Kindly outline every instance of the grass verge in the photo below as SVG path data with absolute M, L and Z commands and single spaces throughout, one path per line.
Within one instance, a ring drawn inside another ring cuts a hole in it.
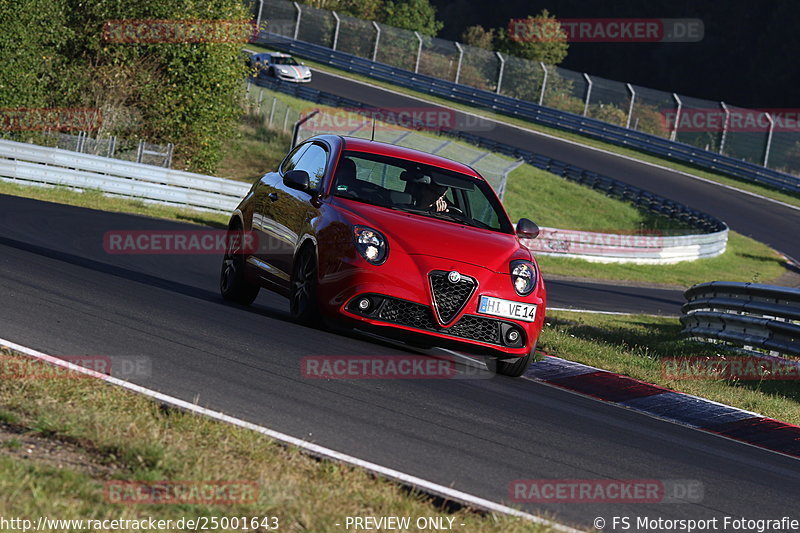
M 629 376 L 640 380 L 758 413 L 793 424 L 800 424 L 800 389 L 795 381 L 759 381 L 670 379 L 661 372 L 664 358 L 682 358 L 697 357 L 723 360 L 726 356 L 711 346 L 680 338 L 681 324 L 675 319 L 645 316 L 612 316 L 550 311 L 548 315 L 548 325 L 544 328 L 540 341 L 540 348 L 552 355 Z
M 304 63 L 315 69 L 340 75 L 378 87 L 386 88 L 404 94 L 456 109 L 466 111 L 498 121 L 515 125 L 557 137 L 651 163 L 734 187 L 792 205 L 800 207 L 800 197 L 782 192 L 765 186 L 740 180 L 724 174 L 708 171 L 699 167 L 662 158 L 639 150 L 619 146 L 589 137 L 537 124 L 532 122 L 479 108 L 458 103 L 446 99 L 348 72 L 304 58 Z M 270 48 L 249 44 L 247 48 L 262 51 L 270 51 Z
M 69 374 L 59 373 L 60 378 L 43 378 L 54 374 L 40 362 L 0 349 L 3 363 L 31 371 L 0 382 L 0 514 L 37 520 L 38 516 L 95 520 L 156 518 L 176 520 L 186 517 L 278 517 L 279 532 L 340 532 L 346 516 L 434 516 L 454 519 L 455 529 L 460 531 L 510 533 L 551 530 L 507 515 L 484 515 L 465 509 L 450 511 L 436 504 L 428 497 L 349 466 L 313 458 L 259 434 L 205 418 L 166 408 L 147 398 L 92 379 L 69 379 Z M 228 481 L 252 487 L 248 498 L 232 498 L 234 503 L 197 503 L 123 504 L 113 499 L 111 488 L 124 481 L 151 483 L 174 481 L 194 483 Z M 268 531 L 268 528 L 240 528 L 212 528 L 216 531 Z M 89 531 L 95 528 L 59 527 L 54 531 Z

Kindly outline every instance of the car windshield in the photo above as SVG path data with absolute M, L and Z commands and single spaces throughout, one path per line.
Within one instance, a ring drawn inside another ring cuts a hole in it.
M 406 160 L 346 150 L 341 156 L 334 179 L 333 188 L 334 195 L 397 210 L 471 226 L 512 234 L 513 229 L 496 196 L 486 182 L 467 175 Z
M 298 65 L 298 62 L 292 57 L 284 57 L 280 56 L 278 57 L 274 57 L 273 59 L 273 63 L 279 65 Z

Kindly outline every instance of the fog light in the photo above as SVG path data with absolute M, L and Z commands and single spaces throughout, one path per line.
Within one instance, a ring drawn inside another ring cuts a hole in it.
M 369 298 L 363 298 L 358 301 L 358 306 L 361 311 L 366 311 L 372 306 L 371 302 Z
M 507 332 L 506 337 L 506 338 L 509 343 L 515 343 L 519 340 L 520 336 L 519 332 L 514 329 L 512 329 Z

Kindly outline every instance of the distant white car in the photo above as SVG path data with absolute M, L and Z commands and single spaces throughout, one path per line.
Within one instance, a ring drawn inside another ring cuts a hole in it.
M 275 53 L 262 53 L 251 55 L 251 66 L 257 69 L 257 77 L 274 77 L 285 81 L 297 83 L 307 83 L 311 81 L 311 70 L 288 54 L 282 53 Z

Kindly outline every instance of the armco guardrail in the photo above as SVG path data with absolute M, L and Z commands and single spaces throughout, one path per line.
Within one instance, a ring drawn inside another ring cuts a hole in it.
M 684 327 L 683 334 L 696 339 L 728 344 L 739 349 L 759 354 L 793 356 L 800 356 L 800 289 L 749 283 L 725 282 L 716 281 L 693 286 L 685 292 L 687 302 L 682 309 L 684 314 L 680 319 Z
M 669 264 L 718 256 L 724 252 L 727 244 L 727 230 L 708 234 L 692 235 L 666 235 L 658 231 L 631 232 L 627 234 L 591 232 L 550 228 L 543 227 L 537 239 L 524 241 L 525 246 L 538 255 L 549 255 L 587 260 L 593 262 L 606 263 Z
M 707 169 L 724 173 L 743 180 L 758 183 L 790 193 L 800 193 L 800 178 L 755 164 L 678 142 L 563 111 L 552 109 L 529 102 L 379 63 L 321 46 L 292 39 L 263 31 L 256 42 L 347 71 L 445 98 L 459 103 L 486 108 L 510 116 L 519 117 L 540 124 L 596 138 L 614 144 L 633 148 Z
M 191 208 L 230 213 L 249 189 L 249 184 L 229 180 L 114 159 L 0 139 L 0 179 L 28 185 L 41 185 L 62 186 L 79 190 L 96 189 L 112 195 Z

